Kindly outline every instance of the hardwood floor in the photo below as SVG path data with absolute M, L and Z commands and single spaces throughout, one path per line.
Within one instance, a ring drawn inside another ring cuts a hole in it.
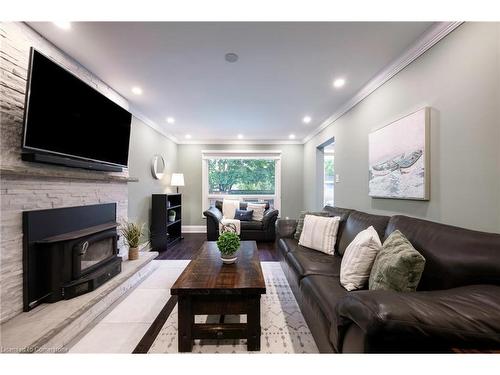
M 206 233 L 183 233 L 184 239 L 177 243 L 166 251 L 159 254 L 156 260 L 190 260 L 195 252 L 198 251 L 201 246 L 206 239 Z M 259 251 L 259 257 L 261 261 L 279 261 L 276 242 L 257 242 L 257 247 Z

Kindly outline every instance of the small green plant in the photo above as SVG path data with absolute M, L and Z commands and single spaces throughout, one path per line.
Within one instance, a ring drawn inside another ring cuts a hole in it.
M 222 256 L 230 256 L 234 254 L 238 249 L 240 245 L 240 240 L 238 235 L 235 232 L 229 231 L 221 233 L 217 241 L 217 245 L 219 249 Z
M 120 233 L 122 234 L 126 242 L 130 248 L 137 248 L 140 244 L 142 238 L 144 234 L 144 224 L 140 224 L 127 221 L 124 221 L 119 228 Z

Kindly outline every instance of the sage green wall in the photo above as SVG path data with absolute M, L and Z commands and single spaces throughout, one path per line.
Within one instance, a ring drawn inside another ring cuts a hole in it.
M 334 123 L 304 145 L 304 203 L 307 208 L 314 209 L 321 207 L 321 188 L 314 182 L 318 180 L 316 170 L 317 146 L 330 138 L 335 137 L 335 167 L 341 181 L 335 187 L 335 205 L 388 215 L 399 213 L 484 231 L 500 232 L 500 23 L 465 23 L 450 34 Z M 382 199 L 373 199 L 368 196 L 368 133 L 400 117 L 424 106 L 431 106 L 431 193 L 429 202 Z
M 149 227 L 151 208 L 151 194 L 156 193 L 167 193 L 171 191 L 169 187 L 171 173 L 176 171 L 177 165 L 177 144 L 147 125 L 137 118 L 133 117 L 130 141 L 129 156 L 129 175 L 132 177 L 137 177 L 140 181 L 128 183 L 128 214 L 130 220 L 146 223 L 148 229 Z M 151 172 L 151 160 L 156 153 L 162 155 L 166 163 L 166 172 L 161 180 L 154 179 Z
M 179 171 L 184 173 L 186 187 L 181 188 L 183 195 L 183 225 L 205 225 L 205 221 L 202 217 L 202 211 L 208 208 L 205 203 L 202 203 L 202 163 L 201 154 L 202 150 L 282 150 L 281 171 L 281 217 L 296 217 L 302 208 L 303 190 L 303 145 L 216 145 L 212 144 L 194 145 L 184 145 L 180 144 L 178 148 Z

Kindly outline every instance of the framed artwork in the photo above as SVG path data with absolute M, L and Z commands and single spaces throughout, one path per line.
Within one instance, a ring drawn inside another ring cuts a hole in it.
M 430 109 L 426 107 L 393 122 L 369 134 L 369 196 L 376 198 L 409 199 L 414 200 L 429 200 L 429 182 L 430 178 L 429 153 L 429 127 Z

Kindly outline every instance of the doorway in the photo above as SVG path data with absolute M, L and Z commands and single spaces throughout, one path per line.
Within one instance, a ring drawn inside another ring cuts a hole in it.
M 321 171 L 320 177 L 322 177 L 322 194 L 321 192 L 323 206 L 334 206 L 335 198 L 335 171 L 334 152 L 335 144 L 333 138 L 321 145 L 318 149 L 321 155 L 319 159 L 320 163 L 319 168 Z

